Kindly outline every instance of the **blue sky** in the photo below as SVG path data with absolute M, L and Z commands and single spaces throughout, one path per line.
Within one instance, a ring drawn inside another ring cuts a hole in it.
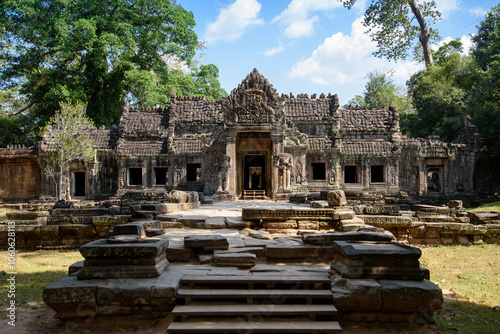
M 280 93 L 338 94 L 342 105 L 364 91 L 367 73 L 377 70 L 385 72 L 393 71 L 395 81 L 403 86 L 410 75 L 424 66 L 411 60 L 393 62 L 371 56 L 376 46 L 364 32 L 365 28 L 361 24 L 367 0 L 360 0 L 354 9 L 348 10 L 335 0 L 177 0 L 186 9 L 193 12 L 196 23 L 195 30 L 200 40 L 207 42 L 199 61 L 206 64 L 213 63 L 219 68 L 221 85 L 229 93 L 256 67 Z M 470 45 L 469 36 L 477 31 L 476 27 L 490 8 L 497 5 L 499 1 L 483 0 L 436 0 L 438 8 L 442 13 L 442 19 L 435 25 L 443 41 L 461 37 L 466 46 Z

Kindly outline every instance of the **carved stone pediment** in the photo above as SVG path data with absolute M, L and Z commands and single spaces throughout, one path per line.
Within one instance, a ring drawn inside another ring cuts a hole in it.
M 224 105 L 225 121 L 227 126 L 234 126 L 239 124 L 246 125 L 275 125 L 277 121 L 281 120 L 282 112 L 278 112 L 279 106 L 277 92 L 262 75 L 256 70 L 252 71 L 243 82 L 230 94 L 228 103 Z

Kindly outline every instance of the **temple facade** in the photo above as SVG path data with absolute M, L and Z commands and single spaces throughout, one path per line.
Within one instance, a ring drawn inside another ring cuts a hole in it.
M 228 199 L 257 198 L 284 198 L 292 194 L 316 192 L 323 190 L 342 189 L 347 192 L 377 192 L 393 196 L 403 192 L 412 195 L 456 195 L 473 193 L 473 176 L 479 144 L 479 137 L 476 126 L 467 118 L 464 128 L 454 143 L 445 143 L 436 138 L 410 139 L 401 134 L 399 126 L 399 113 L 394 109 L 339 108 L 338 95 L 279 95 L 262 74 L 254 70 L 226 97 L 216 100 L 207 100 L 201 97 L 180 97 L 171 91 L 171 105 L 167 108 L 150 108 L 132 109 L 126 103 L 119 125 L 110 129 L 97 129 L 88 134 L 94 139 L 96 152 L 94 160 L 90 162 L 73 162 L 66 176 L 65 195 L 90 199 L 118 198 L 129 191 L 156 191 L 163 192 L 175 189 L 198 191 L 208 195 L 218 194 Z M 41 140 L 37 154 L 41 171 L 48 164 L 54 148 L 50 135 Z M 41 176 L 41 197 L 55 196 L 55 184 L 53 179 Z

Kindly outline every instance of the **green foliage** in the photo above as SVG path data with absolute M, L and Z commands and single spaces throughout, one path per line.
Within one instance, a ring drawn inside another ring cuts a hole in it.
M 190 95 L 202 92 L 209 98 L 215 98 L 225 93 L 220 87 L 217 79 L 218 71 L 214 65 L 192 69 L 194 55 L 199 45 L 194 29 L 195 22 L 192 13 L 185 10 L 173 0 L 121 0 L 29 1 L 5 0 L 0 3 L 0 64 L 5 64 L 0 70 L 2 82 L 0 89 L 19 86 L 29 102 L 35 103 L 29 112 L 36 122 L 43 126 L 59 107 L 60 102 L 81 102 L 87 105 L 87 114 L 96 124 L 109 126 L 119 121 L 122 109 L 122 99 L 131 99 L 132 104 L 168 105 L 168 94 L 171 88 L 180 89 L 177 85 L 186 82 L 185 94 Z M 180 64 L 185 70 L 179 71 L 172 63 Z
M 89 132 L 95 128 L 93 122 L 85 115 L 85 107 L 82 105 L 76 105 L 62 104 L 60 110 L 55 113 L 48 123 L 42 130 L 42 134 L 43 140 L 54 144 L 54 154 L 50 160 L 52 164 L 47 166 L 44 171 L 45 176 L 54 178 L 56 182 L 56 174 L 59 178 L 57 195 L 58 199 L 62 199 L 63 174 L 68 167 L 70 163 L 76 160 L 83 161 L 89 161 L 94 158 L 95 152 L 93 147 L 94 141 L 89 137 Z
M 470 99 L 471 113 L 481 133 L 483 145 L 500 154 L 500 49 L 500 5 L 492 8 L 478 28 L 478 33 L 472 38 L 475 44 L 472 55 L 477 67 L 473 74 L 473 79 L 475 83 L 475 89 L 470 90 L 471 94 Z
M 363 95 L 355 95 L 355 97 L 348 101 L 348 104 L 343 107 L 348 109 L 349 105 L 356 106 L 366 106 L 366 103 Z
M 390 60 L 398 60 L 408 58 L 410 50 L 413 49 L 413 53 L 416 60 L 422 60 L 422 53 L 430 52 L 429 43 L 439 39 L 437 31 L 427 26 L 427 22 L 434 23 L 439 20 L 441 15 L 435 8 L 435 1 L 424 1 L 420 4 L 415 0 L 372 0 L 365 13 L 364 18 L 364 26 L 369 28 L 369 33 L 373 41 L 377 42 L 378 50 L 373 54 L 378 57 L 385 57 Z M 343 5 L 351 9 L 357 0 L 343 0 Z
M 365 86 L 364 97 L 364 101 L 369 109 L 395 106 L 398 111 L 406 113 L 412 110 L 412 107 L 403 89 L 396 84 L 389 74 L 376 71 L 367 74 L 368 81 Z
M 471 62 L 470 57 L 461 56 L 457 51 L 446 56 L 442 56 L 437 63 L 423 71 L 414 74 L 408 82 L 409 93 L 416 109 L 416 113 L 407 115 L 402 119 L 402 127 L 406 128 L 412 137 L 426 137 L 430 135 L 439 135 L 443 141 L 452 141 L 463 126 L 464 119 L 467 112 L 467 85 L 469 78 Z

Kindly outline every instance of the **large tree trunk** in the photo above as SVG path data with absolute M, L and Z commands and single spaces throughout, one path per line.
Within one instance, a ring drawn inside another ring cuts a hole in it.
M 419 37 L 420 42 L 422 46 L 423 50 L 424 59 L 426 66 L 433 64 L 433 60 L 432 53 L 429 42 L 430 38 L 430 32 L 426 22 L 423 16 L 419 7 L 414 0 L 408 2 L 419 24 L 421 33 Z

